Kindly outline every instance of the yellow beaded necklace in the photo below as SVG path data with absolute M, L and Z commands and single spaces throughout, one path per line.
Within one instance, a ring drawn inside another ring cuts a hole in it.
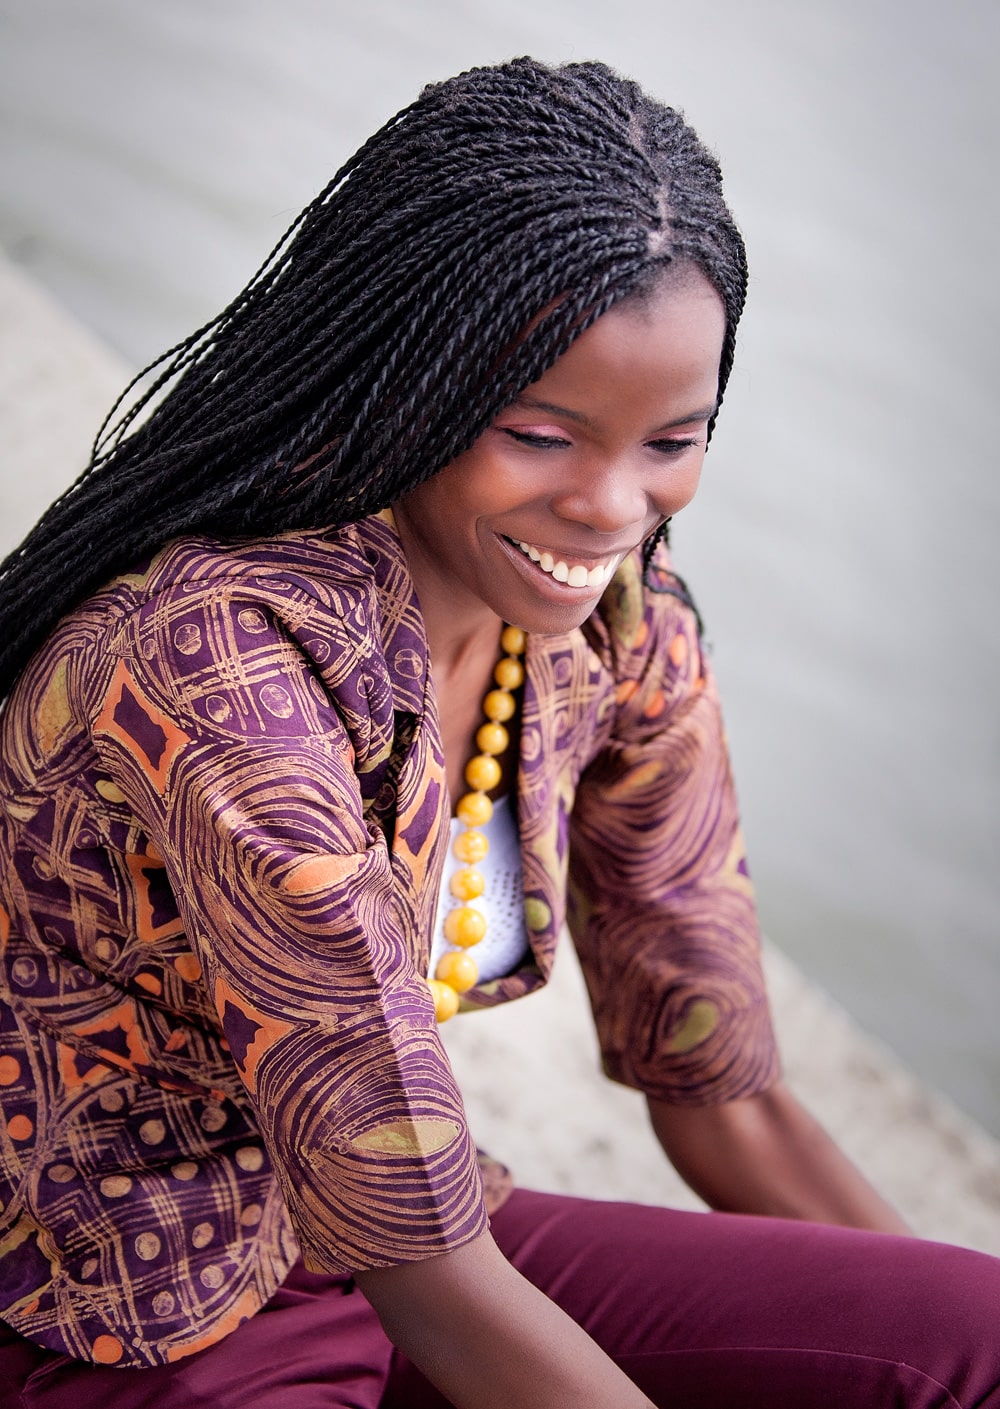
M 478 982 L 478 967 L 468 951 L 484 938 L 487 926 L 483 914 L 467 903 L 483 894 L 486 882 L 477 867 L 489 850 L 489 841 L 480 828 L 490 821 L 494 806 L 487 793 L 499 784 L 503 772 L 497 758 L 509 747 L 510 737 L 505 725 L 517 710 L 513 692 L 523 683 L 524 669 L 520 659 L 526 644 L 526 634 L 518 627 L 507 625 L 501 633 L 501 647 L 504 653 L 494 669 L 495 688 L 489 691 L 482 702 L 486 720 L 477 731 L 476 742 L 480 752 L 468 761 L 463 774 L 471 790 L 461 797 L 455 812 L 465 829 L 453 842 L 453 854 L 464 864 L 453 876 L 448 887 L 457 904 L 446 914 L 443 927 L 446 940 L 455 947 L 440 958 L 433 977 L 428 979 L 439 1024 L 451 1018 L 459 1008 L 459 996 Z

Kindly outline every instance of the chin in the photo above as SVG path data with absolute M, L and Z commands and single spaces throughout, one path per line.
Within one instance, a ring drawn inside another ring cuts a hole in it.
M 599 595 L 584 602 L 557 606 L 549 603 L 537 604 L 532 607 L 509 604 L 508 610 L 499 612 L 505 622 L 518 626 L 530 635 L 539 636 L 560 635 L 578 628 L 594 613 L 600 600 Z

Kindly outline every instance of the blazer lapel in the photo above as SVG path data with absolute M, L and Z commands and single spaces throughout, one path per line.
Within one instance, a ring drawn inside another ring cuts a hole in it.
M 357 524 L 375 578 L 382 649 L 392 689 L 395 725 L 390 771 L 381 785 L 385 795 L 382 813 L 395 812 L 390 841 L 396 900 L 400 923 L 408 936 L 418 973 L 427 973 L 430 937 L 448 842 L 450 810 L 441 735 L 431 682 L 428 646 L 414 587 L 391 515 L 387 513 Z
M 565 914 L 569 827 L 579 773 L 591 753 L 591 740 L 598 722 L 596 708 L 603 667 L 579 629 L 556 636 L 528 638 L 519 766 L 518 807 L 527 931 L 542 978 L 548 980 Z

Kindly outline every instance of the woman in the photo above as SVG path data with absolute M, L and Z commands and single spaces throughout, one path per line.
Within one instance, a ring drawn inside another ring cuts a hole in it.
M 598 64 L 546 67 L 525 59 L 430 88 L 349 161 L 234 304 L 165 359 L 160 377 L 98 442 L 89 472 L 52 508 L 4 569 L 3 873 L 4 1335 L 0 1360 L 11 1405 L 526 1405 L 999 1403 L 998 1263 L 916 1241 L 781 1085 L 759 967 L 757 933 L 714 691 L 685 589 L 658 550 L 668 519 L 692 498 L 730 369 L 745 289 L 744 248 L 722 199 L 718 167 L 680 118 Z M 608 1074 L 644 1090 L 664 1150 L 715 1209 L 781 1218 L 689 1215 L 512 1191 L 503 1170 L 475 1152 L 435 1022 L 543 985 L 566 912 L 588 979 Z

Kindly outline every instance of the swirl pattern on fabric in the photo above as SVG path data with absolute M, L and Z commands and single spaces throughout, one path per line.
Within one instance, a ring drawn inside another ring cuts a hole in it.
M 182 539 L 75 610 L 28 667 L 0 724 L 0 1200 L 3 1317 L 34 1341 L 98 1363 L 161 1364 L 215 1342 L 268 1299 L 301 1247 L 313 1267 L 338 1272 L 419 1259 L 465 1243 L 486 1228 L 487 1205 L 461 1101 L 437 1033 L 423 976 L 449 823 L 443 756 L 420 609 L 392 521 L 377 517 L 335 532 L 229 545 Z M 463 995 L 468 1010 L 528 994 L 547 980 L 566 909 L 584 962 L 608 1073 L 671 1100 L 716 1101 L 763 1088 L 777 1073 L 759 966 L 757 934 L 715 695 L 702 665 L 689 612 L 675 598 L 642 593 L 637 560 L 627 562 L 584 630 L 528 642 L 517 799 L 530 955 L 516 972 Z M 507 1186 L 488 1169 L 493 1205 Z

